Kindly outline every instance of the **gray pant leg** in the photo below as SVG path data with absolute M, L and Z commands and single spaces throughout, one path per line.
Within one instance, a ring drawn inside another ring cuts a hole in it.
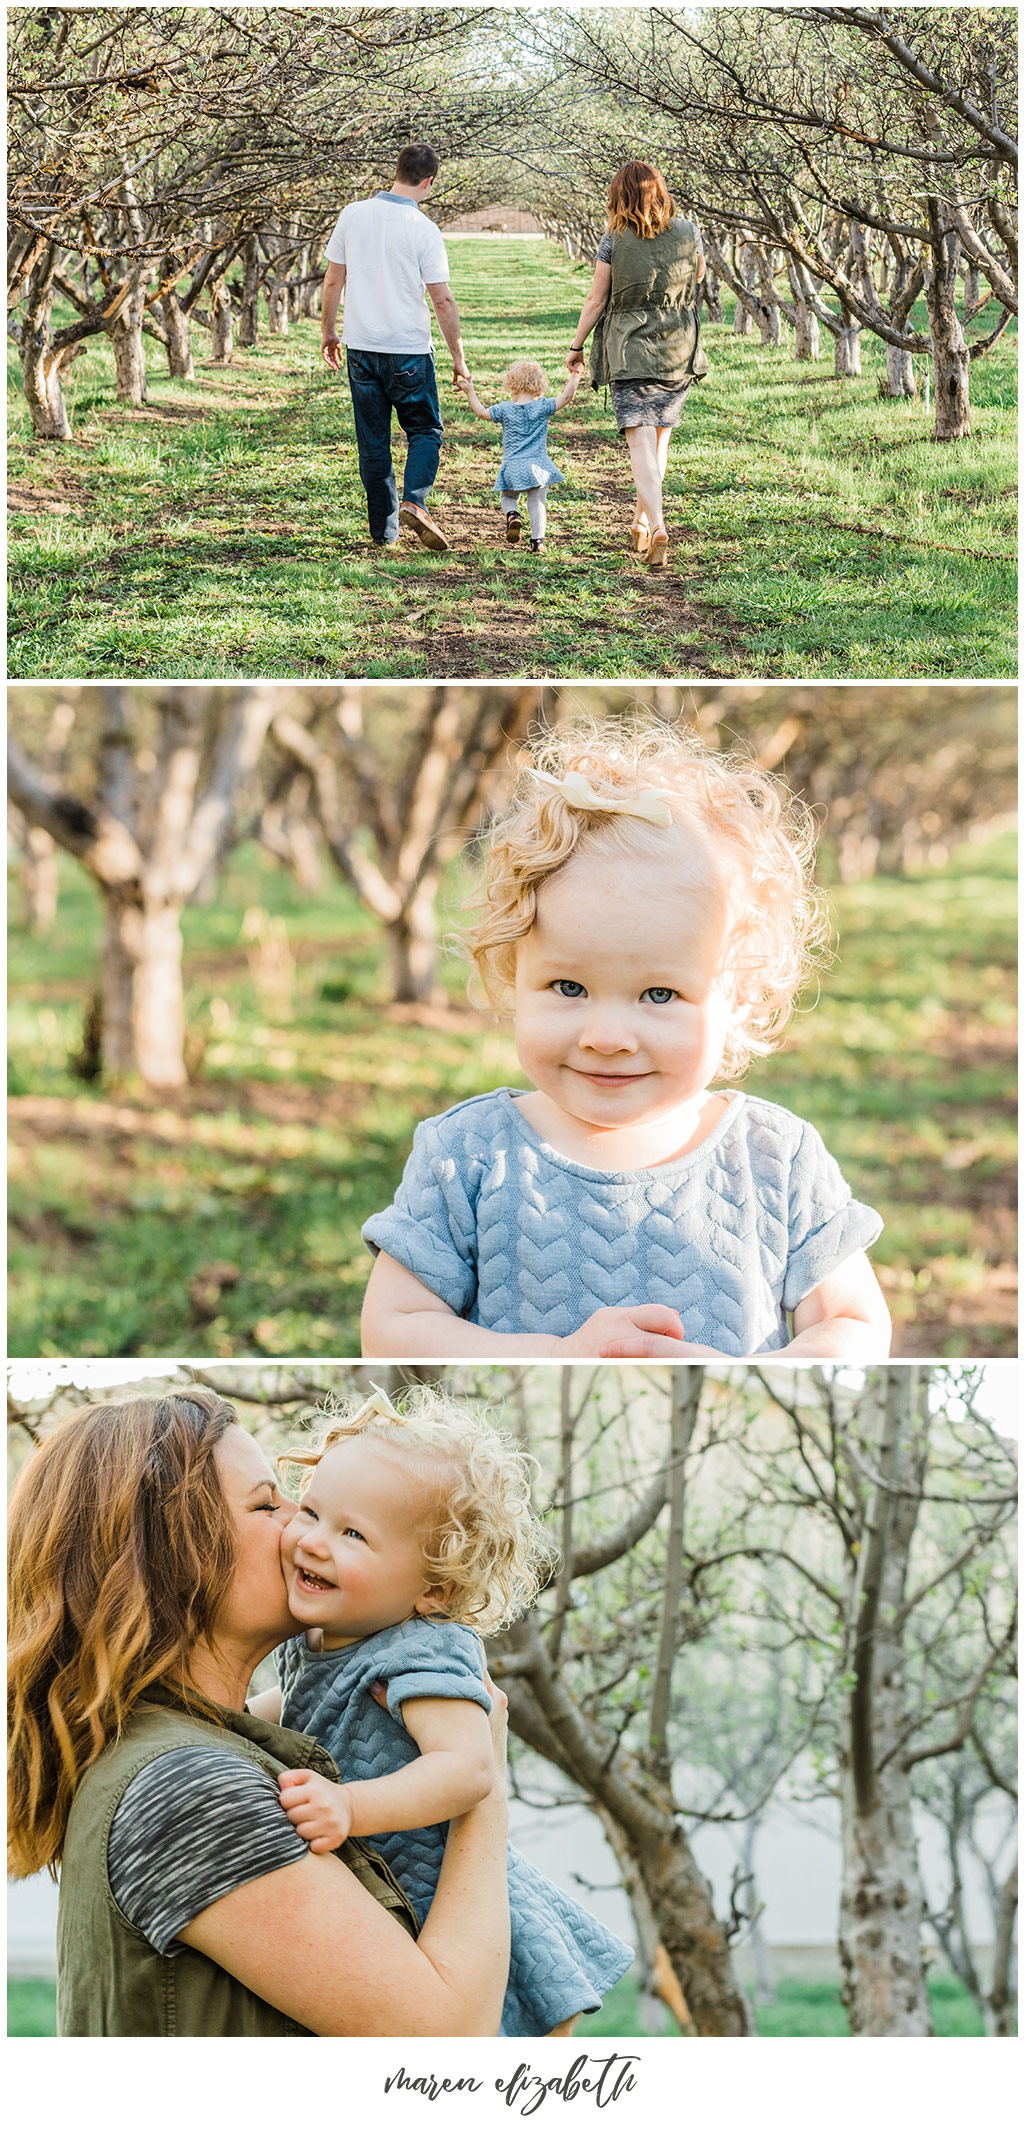
M 500 504 L 504 512 L 508 515 L 518 515 L 518 492 L 501 491 L 499 495 Z

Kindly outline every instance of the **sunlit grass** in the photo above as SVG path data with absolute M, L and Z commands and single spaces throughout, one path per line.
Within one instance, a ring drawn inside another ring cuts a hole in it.
M 430 555 L 406 537 L 386 556 L 368 544 L 347 390 L 319 364 L 319 327 L 305 320 L 283 341 L 266 335 L 224 372 L 206 362 L 207 336 L 196 328 L 196 382 L 169 379 L 151 342 L 148 408 L 128 411 L 114 402 L 110 348 L 98 335 L 71 370 L 75 441 L 63 448 L 32 441 L 13 354 L 11 479 L 40 498 L 11 514 L 11 675 L 177 675 L 181 677 L 550 673 L 557 676 L 675 674 L 978 676 L 1015 673 L 1015 342 L 1009 334 L 972 372 L 973 436 L 955 445 L 933 446 L 923 400 L 894 404 L 877 399 L 882 345 L 864 333 L 862 378 L 840 382 L 831 375 L 831 342 L 816 366 L 731 334 L 728 321 L 704 329 L 712 370 L 692 395 L 671 451 L 667 510 L 673 537 L 671 569 L 655 581 L 624 548 L 629 509 L 626 456 L 603 398 L 586 388 L 551 427 L 551 453 L 569 478 L 551 497 L 549 553 L 504 550 L 493 488 L 500 441 L 450 388 L 450 368 L 439 362 L 446 441 L 433 501 L 453 540 L 448 555 Z M 588 275 L 549 243 L 453 242 L 452 269 L 477 389 L 488 404 L 512 354 L 540 357 L 556 389 Z

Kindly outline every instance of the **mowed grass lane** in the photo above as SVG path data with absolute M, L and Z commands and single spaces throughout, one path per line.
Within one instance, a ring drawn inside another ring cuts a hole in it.
M 552 495 L 548 554 L 504 550 L 493 487 L 501 440 L 451 388 L 449 362 L 438 360 L 446 438 L 434 502 L 453 543 L 447 555 L 429 555 L 407 534 L 387 556 L 368 543 L 347 387 L 321 365 L 318 326 L 309 321 L 237 354 L 228 370 L 210 365 L 206 332 L 195 328 L 196 382 L 168 379 L 160 347 L 148 340 L 149 404 L 133 410 L 114 402 L 111 350 L 101 336 L 87 343 L 69 378 L 75 442 L 63 447 L 33 441 L 11 347 L 11 677 L 542 675 L 989 676 L 1015 673 L 1015 342 L 1009 333 L 972 372 L 973 436 L 953 446 L 933 446 L 923 400 L 892 405 L 877 398 L 882 344 L 865 332 L 861 379 L 836 381 L 829 338 L 816 366 L 731 334 L 731 296 L 725 325 L 704 327 L 711 375 L 694 390 L 672 447 L 666 504 L 673 545 L 668 571 L 652 575 L 624 545 L 631 507 L 627 457 L 603 398 L 586 387 L 551 427 L 551 453 L 569 478 Z M 476 385 L 486 405 L 499 395 L 506 362 L 523 353 L 544 361 L 556 392 L 589 274 L 545 240 L 453 240 L 452 271 Z

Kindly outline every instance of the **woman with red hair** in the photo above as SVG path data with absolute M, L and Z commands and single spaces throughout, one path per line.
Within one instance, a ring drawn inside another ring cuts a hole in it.
M 636 490 L 636 504 L 630 529 L 631 543 L 653 569 L 664 567 L 668 551 L 662 493 L 671 430 L 679 422 L 690 383 L 700 373 L 697 292 L 706 269 L 697 225 L 675 212 L 674 202 L 658 169 L 638 160 L 625 165 L 613 176 L 608 193 L 609 227 L 598 248 L 593 283 L 582 310 L 566 366 L 571 371 L 583 370 L 585 341 L 597 326 L 591 362 L 592 383 L 609 385 L 618 428 L 626 438 Z

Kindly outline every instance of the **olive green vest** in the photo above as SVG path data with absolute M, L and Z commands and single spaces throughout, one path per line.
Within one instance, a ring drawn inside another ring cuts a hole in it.
M 694 306 L 697 290 L 697 230 L 692 223 L 678 215 L 657 237 L 642 239 L 629 229 L 611 232 L 611 285 L 607 309 L 596 326 L 591 355 L 591 380 L 595 387 L 629 378 L 678 385 L 693 377 L 699 338 L 698 314 Z
M 204 1742 L 241 1756 L 276 1778 L 284 1768 L 309 1767 L 336 1781 L 339 1773 L 329 1755 L 311 1738 L 234 1711 L 224 1711 L 225 1726 L 199 1720 L 178 1708 L 139 1704 L 120 1739 L 110 1744 L 83 1777 L 71 1808 L 61 1869 L 58 1927 L 57 2033 L 61 2036 L 219 2036 L 274 2037 L 312 2033 L 274 2008 L 202 1953 L 179 1942 L 172 1953 L 161 1956 L 119 1909 L 108 1882 L 107 1852 L 112 1820 L 128 1784 L 148 1763 L 171 1750 Z M 414 1935 L 417 1928 L 413 1911 L 383 1862 L 361 1842 L 348 1842 L 339 1853 L 362 1884 Z

